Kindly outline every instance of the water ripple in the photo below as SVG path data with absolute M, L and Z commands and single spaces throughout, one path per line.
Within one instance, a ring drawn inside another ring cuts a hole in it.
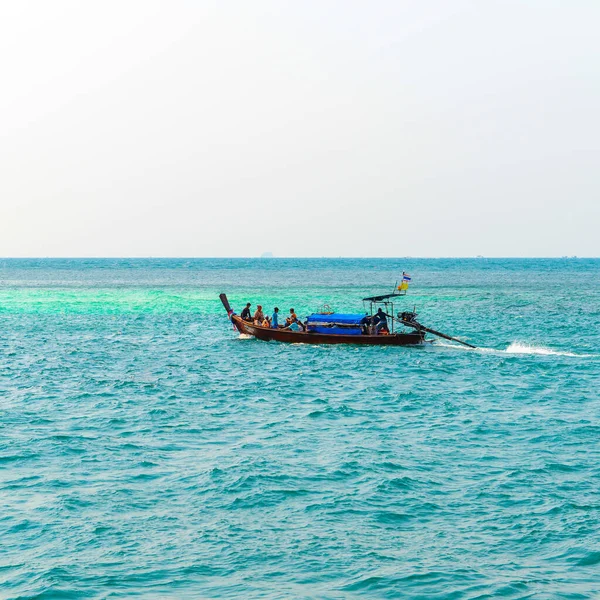
M 0 596 L 8 598 L 354 598 L 587 598 L 599 596 L 600 460 L 600 378 L 598 313 L 588 307 L 600 305 L 599 262 L 574 263 L 572 275 L 551 262 L 415 262 L 415 302 L 422 306 L 423 322 L 464 335 L 484 348 L 474 352 L 439 343 L 415 348 L 366 348 L 280 345 L 237 338 L 220 307 L 217 294 L 225 288 L 237 306 L 243 299 L 293 305 L 304 312 L 327 301 L 357 311 L 351 300 L 383 286 L 403 261 L 382 261 L 379 269 L 366 270 L 363 261 L 276 262 L 262 269 L 247 261 L 59 262 L 46 265 L 35 261 L 6 266 L 0 288 L 0 435 L 0 490 L 2 494 Z M 568 281 L 552 300 L 546 292 L 560 272 Z

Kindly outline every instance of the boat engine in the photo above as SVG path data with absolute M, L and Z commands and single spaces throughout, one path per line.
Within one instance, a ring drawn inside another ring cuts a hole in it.
M 416 325 L 416 319 L 417 313 L 413 312 L 401 312 L 403 313 L 398 313 L 398 317 L 401 321 L 411 323 L 415 323 Z

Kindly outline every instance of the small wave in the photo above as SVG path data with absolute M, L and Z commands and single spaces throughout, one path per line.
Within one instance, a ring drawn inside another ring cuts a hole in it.
M 254 336 L 247 334 L 241 333 L 238 337 L 238 339 L 242 340 L 253 339 L 254 337 Z
M 600 552 L 596 551 L 595 552 L 591 552 L 587 555 L 580 559 L 577 563 L 580 566 L 591 566 L 596 565 L 600 563 Z

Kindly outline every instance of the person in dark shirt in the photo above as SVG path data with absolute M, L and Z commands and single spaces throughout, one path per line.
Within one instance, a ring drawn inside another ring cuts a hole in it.
M 385 328 L 387 331 L 388 327 L 387 320 L 387 316 L 380 306 L 373 318 L 373 323 L 375 326 L 377 334 L 381 329 Z
M 252 321 L 252 318 L 250 310 L 251 303 L 247 302 L 246 307 L 242 310 L 241 317 L 242 319 L 246 321 Z

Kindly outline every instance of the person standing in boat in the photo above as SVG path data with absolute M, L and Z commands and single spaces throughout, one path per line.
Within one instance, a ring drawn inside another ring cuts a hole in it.
M 264 314 L 262 310 L 262 306 L 258 305 L 256 311 L 254 315 L 254 320 L 255 324 L 260 325 L 261 325 L 264 320 Z
M 242 319 L 246 321 L 251 321 L 252 319 L 250 309 L 251 303 L 248 302 L 245 307 L 242 311 L 241 316 Z
M 384 328 L 388 330 L 387 316 L 380 306 L 373 318 L 373 323 L 375 326 L 375 330 L 377 334 Z
M 279 328 L 278 319 L 278 315 L 279 311 L 278 307 L 275 307 L 274 310 L 271 321 L 271 327 L 275 329 Z

